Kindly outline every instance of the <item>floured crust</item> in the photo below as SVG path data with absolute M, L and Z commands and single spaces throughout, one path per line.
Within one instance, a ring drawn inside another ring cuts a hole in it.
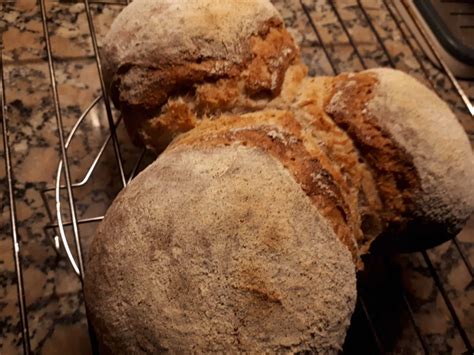
M 164 153 L 122 191 L 108 211 L 92 244 L 85 277 L 85 295 L 90 316 L 101 342 L 114 353 L 156 352 L 229 352 L 292 353 L 303 351 L 336 354 L 341 349 L 356 301 L 355 271 L 350 253 L 335 235 L 331 225 L 320 213 L 288 170 L 276 159 L 257 148 L 232 145 L 219 147 L 184 147 Z
M 374 239 L 381 233 L 385 226 L 380 214 L 383 209 L 380 196 L 375 183 L 374 177 L 348 133 L 339 127 L 324 109 L 325 102 L 331 98 L 334 77 L 326 77 L 308 78 L 304 69 L 295 66 L 288 70 L 281 95 L 276 99 L 269 103 L 268 107 L 281 109 L 285 108 L 295 113 L 295 117 L 301 125 L 308 144 L 319 148 L 327 161 L 331 163 L 335 178 L 351 211 L 352 218 L 348 220 L 354 237 L 357 242 L 357 247 L 359 255 L 366 253 Z
M 412 210 L 413 197 L 420 187 L 419 180 L 410 154 L 392 138 L 390 134 L 382 129 L 378 121 L 373 118 L 366 108 L 367 104 L 373 99 L 378 81 L 374 76 L 364 72 L 355 75 L 347 74 L 340 75 L 333 80 L 327 100 L 324 105 L 326 111 L 340 128 L 347 132 L 357 147 L 360 154 L 370 167 L 383 203 L 382 217 L 387 224 L 400 223 L 408 211 Z
M 375 69 L 367 72 L 376 76 L 379 82 L 376 88 L 374 97 L 368 105 L 367 109 L 406 151 L 410 152 L 420 178 L 421 190 L 416 200 L 416 206 L 421 210 L 420 215 L 424 214 L 435 221 L 440 222 L 448 220 L 456 220 L 463 221 L 468 218 L 474 207 L 474 159 L 467 135 L 446 103 L 433 92 L 405 73 L 388 69 Z M 455 230 L 461 226 L 457 225 Z
M 445 102 L 416 80 L 403 72 L 390 69 L 374 69 L 355 74 L 346 74 L 335 78 L 331 97 L 326 104 L 326 110 L 340 127 L 348 132 L 374 175 L 384 206 L 382 215 L 388 226 L 380 240 L 391 248 L 406 250 L 423 249 L 440 243 L 456 234 L 474 210 L 474 163 L 472 151 L 464 131 Z
M 371 244 L 386 241 L 395 249 L 425 248 L 454 234 L 474 209 L 474 163 L 468 140 L 446 104 L 412 78 L 400 72 L 380 69 L 333 77 L 307 78 L 307 70 L 298 57 L 299 51 L 269 0 L 135 0 L 115 21 L 104 46 L 106 76 L 114 102 L 121 111 L 133 141 L 163 154 L 122 192 L 106 214 L 92 246 L 85 279 L 85 295 L 90 317 L 103 345 L 113 353 L 158 352 L 300 352 L 337 353 L 341 349 L 356 299 L 355 271 L 363 267 L 360 256 L 368 252 Z
M 279 94 L 286 70 L 291 64 L 299 61 L 299 51 L 277 12 L 268 0 L 220 1 L 206 0 L 180 1 L 158 0 L 139 0 L 126 7 L 115 21 L 106 38 L 103 53 L 108 82 L 114 103 L 124 114 L 124 120 L 134 140 L 160 153 L 173 137 L 157 131 L 154 127 L 164 128 L 163 132 L 172 131 L 165 116 L 160 123 L 162 112 L 167 110 L 167 105 L 177 100 L 185 100 L 189 108 L 197 118 L 218 115 L 222 112 L 231 111 L 247 112 L 257 109 Z M 156 143 L 148 137 L 161 136 Z M 147 120 L 154 120 L 153 124 L 147 124 Z M 182 128 L 186 125 L 177 124 Z
M 279 160 L 292 174 L 295 179 L 323 216 L 327 218 L 339 239 L 346 245 L 353 255 L 355 264 L 359 264 L 359 255 L 356 236 L 360 234 L 357 223 L 358 217 L 351 209 L 346 199 L 347 195 L 341 191 L 341 177 L 331 161 L 327 157 L 318 147 L 307 140 L 298 121 L 291 112 L 276 110 L 264 110 L 257 113 L 231 117 L 222 117 L 217 121 L 207 121 L 200 124 L 197 128 L 179 137 L 170 147 L 171 151 L 182 149 L 199 149 L 233 145 L 238 144 L 244 146 L 258 148 Z
M 128 5 L 115 19 L 104 41 L 104 58 L 107 72 L 116 73 L 123 66 L 135 66 L 145 68 L 170 68 L 189 63 L 205 62 L 209 60 L 222 61 L 222 70 L 228 64 L 240 64 L 249 54 L 249 38 L 265 30 L 265 24 L 271 21 L 282 24 L 281 16 L 268 0 L 239 0 L 225 1 L 203 0 L 137 0 Z M 221 70 L 217 66 L 216 71 Z

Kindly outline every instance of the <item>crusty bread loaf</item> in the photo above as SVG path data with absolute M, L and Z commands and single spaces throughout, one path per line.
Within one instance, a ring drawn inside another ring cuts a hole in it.
M 392 249 L 407 250 L 426 249 L 447 240 L 458 233 L 474 210 L 474 157 L 466 134 L 447 104 L 434 93 L 419 82 L 403 72 L 390 69 L 373 69 L 356 74 L 341 75 L 334 79 L 332 92 L 325 104 L 325 109 L 335 122 L 348 133 L 372 172 L 383 203 L 382 218 L 387 226 L 379 241 L 388 244 Z
M 306 78 L 307 70 L 298 57 L 299 50 L 285 29 L 278 13 L 268 0 L 248 1 L 178 0 L 138 0 L 129 5 L 116 19 L 106 39 L 103 51 L 112 97 L 122 112 L 133 139 L 160 153 L 176 136 L 193 128 L 201 121 L 218 117 L 222 114 L 254 112 L 268 107 L 299 112 L 298 119 L 313 138 L 313 144 L 318 145 L 342 176 L 337 183 L 351 201 L 348 205 L 361 220 L 361 231 L 353 224 L 352 230 L 362 252 L 366 251 L 377 235 L 378 243 L 393 250 L 416 250 L 439 244 L 457 233 L 472 212 L 474 196 L 472 154 L 466 135 L 447 105 L 432 92 L 410 76 L 391 69 L 375 69 L 355 74 L 343 74 L 333 78 Z
M 307 121 L 312 104 L 332 101 L 325 95 L 311 103 L 304 100 L 306 92 L 334 88 L 334 78 L 305 79 L 294 101 L 300 110 L 269 109 L 238 116 L 223 116 L 216 120 L 206 120 L 193 130 L 179 136 L 165 152 L 121 193 L 107 213 L 92 244 L 86 271 L 85 292 L 89 314 L 103 345 L 113 353 L 156 352 L 166 350 L 173 352 L 246 352 L 285 352 L 308 351 L 335 353 L 341 348 L 355 300 L 355 264 L 360 265 L 359 258 L 376 235 L 363 236 L 362 218 L 356 214 L 366 210 L 386 228 L 394 211 L 370 204 L 368 200 L 378 201 L 385 192 L 378 189 L 369 163 L 342 159 L 345 148 L 349 156 L 358 150 L 342 129 L 340 137 L 319 135 L 322 122 Z M 341 145 L 340 155 L 329 156 L 317 142 L 331 143 L 332 139 Z M 356 188 L 366 198 L 351 206 Z M 365 174 L 369 174 L 369 188 L 364 190 Z M 342 173 L 350 164 L 355 164 L 351 172 Z M 327 124 L 329 131 L 340 129 Z
M 114 103 L 121 110 L 128 129 L 136 143 L 142 144 L 160 153 L 177 134 L 192 129 L 201 118 L 217 115 L 223 112 L 248 112 L 261 108 L 273 97 L 279 93 L 285 72 L 289 66 L 299 61 L 299 51 L 292 38 L 285 29 L 280 16 L 269 0 L 236 0 L 226 1 L 204 0 L 135 0 L 117 17 L 105 39 L 102 52 L 106 77 Z
M 135 0 L 116 20 L 106 40 L 104 52 L 112 99 L 123 114 L 132 137 L 162 155 L 122 191 L 107 213 L 92 244 L 85 274 L 85 294 L 89 315 L 103 345 L 113 353 L 200 352 L 286 352 L 309 351 L 334 354 L 341 349 L 355 301 L 355 271 L 363 267 L 361 258 L 373 244 L 393 250 L 411 250 L 429 247 L 455 235 L 474 209 L 474 158 L 465 133 L 445 103 L 416 80 L 397 70 L 377 69 L 331 77 L 310 78 L 298 55 L 298 50 L 269 1 L 159 0 Z
M 84 286 L 89 315 L 102 343 L 113 354 L 170 352 L 174 353 L 237 352 L 266 353 L 308 351 L 335 353 L 341 349 L 356 299 L 355 270 L 349 251 L 334 233 L 331 223 L 319 211 L 290 171 L 277 159 L 260 147 L 241 144 L 237 140 L 229 145 L 225 143 L 213 146 L 180 144 L 165 152 L 120 194 L 108 211 L 91 247 Z
M 327 157 L 340 172 L 339 176 L 333 174 L 337 185 L 350 194 L 348 204 L 355 214 L 360 214 L 360 233 L 355 233 L 359 254 L 367 251 L 371 243 L 377 238 L 377 245 L 392 251 L 422 250 L 442 243 L 458 233 L 474 210 L 474 157 L 466 134 L 447 104 L 434 93 L 419 82 L 403 72 L 391 69 L 373 69 L 354 74 L 343 74 L 336 77 L 309 78 L 295 65 L 288 70 L 280 95 L 268 104 L 267 108 L 285 109 L 291 111 Z

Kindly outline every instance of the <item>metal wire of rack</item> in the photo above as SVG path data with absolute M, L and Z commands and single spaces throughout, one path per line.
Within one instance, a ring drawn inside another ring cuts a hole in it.
M 44 233 L 51 237 L 54 249 L 60 254 L 65 256 L 81 281 L 84 269 L 80 230 L 82 225 L 99 222 L 103 219 L 103 215 L 87 218 L 77 218 L 74 190 L 88 184 L 108 145 L 112 144 L 121 183 L 124 187 L 138 172 L 145 156 L 144 150 L 138 155 L 130 174 L 126 175 L 116 131 L 122 120 L 114 120 L 102 73 L 99 49 L 93 18 L 89 4 L 110 4 L 124 6 L 129 2 L 90 1 L 83 0 L 102 94 L 95 99 L 79 118 L 67 136 L 63 124 L 58 93 L 54 62 L 49 35 L 48 20 L 44 0 L 38 0 L 47 54 L 47 59 L 61 155 L 57 170 L 55 185 L 46 187 L 42 192 L 42 196 L 50 223 L 44 227 Z M 0 91 L 1 116 L 11 227 L 11 234 L 17 283 L 18 309 L 21 327 L 23 350 L 25 354 L 31 354 L 30 335 L 25 297 L 25 290 L 22 272 L 22 253 L 20 239 L 17 230 L 17 222 L 14 189 L 14 174 L 12 166 L 9 139 L 8 113 L 6 103 L 2 56 L 0 47 L 0 74 L 1 82 Z M 435 55 L 437 63 L 451 83 L 466 111 L 470 116 L 474 118 L 474 108 L 468 97 L 448 67 L 437 53 L 433 44 L 410 7 L 405 0 L 381 0 L 381 3 L 396 26 L 404 42 L 409 48 L 430 86 L 437 91 L 437 86 L 430 76 L 422 57 L 426 56 L 422 47 L 403 19 L 400 9 L 404 9 L 408 14 Z M 68 151 L 69 146 L 81 124 L 85 121 L 90 111 L 101 102 L 105 105 L 110 134 L 105 139 L 89 168 L 78 182 L 73 182 L 71 178 Z M 443 283 L 428 253 L 424 251 L 421 254 L 439 291 L 465 347 L 466 353 L 473 353 L 472 344 L 451 301 Z M 303 12 L 318 41 L 317 46 L 324 54 L 334 74 L 338 74 L 339 70 L 332 56 L 306 1 L 299 0 Z M 356 6 L 361 13 L 376 40 L 376 44 L 383 51 L 386 63 L 395 69 L 397 65 L 377 30 L 377 25 L 370 15 L 363 1 L 356 0 Z M 358 307 L 365 318 L 377 353 L 385 353 L 384 345 L 370 312 L 370 305 L 365 301 L 364 292 L 359 292 Z M 330 7 L 362 67 L 368 67 L 340 11 L 338 4 L 333 0 L 325 0 Z M 423 352 L 428 354 L 430 350 L 416 322 L 410 301 L 402 289 L 399 297 L 408 314 Z M 456 238 L 452 242 L 460 254 L 472 278 L 473 268 Z M 67 238 L 65 227 L 72 227 L 76 259 Z M 49 207 L 46 196 L 52 192 L 55 196 L 55 214 Z M 64 203 L 69 211 L 70 220 L 62 220 Z M 67 198 L 64 202 L 61 193 L 64 189 L 67 193 Z M 94 343 L 93 352 L 98 351 Z M 63 176 L 66 183 L 61 184 Z

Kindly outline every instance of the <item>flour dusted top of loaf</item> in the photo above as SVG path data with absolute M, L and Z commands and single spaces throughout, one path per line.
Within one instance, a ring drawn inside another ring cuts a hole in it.
M 112 25 L 104 41 L 104 50 L 106 65 L 113 70 L 124 64 L 142 64 L 154 67 L 162 65 L 172 65 L 186 60 L 205 59 L 223 59 L 235 63 L 241 62 L 249 37 L 259 32 L 266 21 L 273 20 L 282 23 L 280 15 L 269 0 L 135 0 L 122 11 Z
M 329 222 L 319 212 L 288 170 L 278 161 L 262 150 L 237 145 L 205 149 L 189 147 L 183 150 L 168 150 L 134 179 L 119 195 L 108 211 L 91 246 L 85 277 L 85 293 L 88 310 L 100 340 L 114 353 L 158 353 L 167 350 L 171 353 L 295 353 L 303 350 L 334 355 L 341 349 L 356 299 L 356 282 L 354 265 L 349 252 L 336 236 Z
M 436 221 L 442 222 L 450 220 L 458 224 L 467 219 L 474 209 L 474 160 L 472 151 L 466 134 L 447 104 L 434 93 L 412 77 L 400 71 L 389 69 L 371 69 L 366 72 L 375 74 L 379 82 L 375 89 L 374 97 L 367 104 L 368 113 L 411 155 L 418 173 L 423 191 L 418 198 L 417 205 L 424 215 Z

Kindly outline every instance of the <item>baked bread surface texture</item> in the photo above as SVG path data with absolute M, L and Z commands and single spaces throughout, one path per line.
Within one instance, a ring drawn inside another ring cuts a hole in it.
M 456 234 L 474 210 L 474 158 L 466 135 L 447 105 L 425 86 L 402 72 L 389 69 L 375 69 L 329 77 L 308 78 L 306 67 L 299 61 L 299 51 L 270 1 L 158 0 L 134 0 L 114 22 L 103 51 L 111 97 L 122 112 L 132 138 L 162 155 L 122 191 L 107 213 L 92 244 L 85 277 L 86 305 L 101 342 L 113 353 L 200 352 L 298 352 L 336 353 L 341 349 L 356 299 L 355 272 L 363 267 L 361 257 L 374 245 L 396 250 L 417 250 L 436 245 Z
M 434 93 L 412 77 L 400 71 L 380 68 L 365 71 L 355 74 L 344 74 L 335 78 L 331 95 L 324 108 L 337 124 L 346 131 L 373 173 L 384 207 L 381 215 L 386 225 L 379 241 L 396 250 L 420 250 L 440 244 L 458 233 L 474 210 L 474 157 L 466 134 L 447 104 Z
M 249 112 L 261 108 L 273 97 L 279 94 L 285 72 L 289 66 L 299 61 L 299 50 L 287 31 L 279 14 L 269 0 L 238 0 L 226 1 L 204 0 L 137 0 L 128 5 L 117 17 L 105 39 L 102 53 L 107 82 L 110 88 L 110 94 L 117 108 L 121 110 L 129 132 L 135 142 L 158 152 L 162 151 L 176 135 L 193 128 L 201 118 L 227 112 Z
M 210 148 L 183 147 L 163 154 L 123 190 L 108 211 L 92 245 L 86 271 L 85 290 L 88 311 L 102 343 L 114 353 L 154 353 L 166 350 L 173 352 L 292 352 L 308 350 L 323 353 L 336 353 L 341 349 L 356 300 L 355 269 L 350 252 L 335 234 L 331 225 L 319 212 L 288 170 L 277 160 L 258 148 L 232 145 Z
M 464 130 L 446 103 L 433 92 L 425 87 L 415 79 L 403 72 L 380 68 L 368 71 L 375 74 L 379 82 L 374 95 L 367 107 L 369 115 L 377 119 L 380 125 L 385 128 L 400 145 L 411 155 L 420 180 L 421 188 L 415 199 L 416 204 L 413 213 L 420 217 L 427 218 L 440 223 L 453 222 L 452 231 L 457 233 L 473 211 L 474 201 L 474 162 L 471 145 Z
M 326 110 L 326 103 L 332 99 L 335 77 L 307 77 L 303 69 L 293 66 L 287 72 L 281 94 L 267 105 L 269 109 L 287 110 L 293 114 L 301 128 L 301 134 L 306 144 L 313 152 L 317 151 L 316 159 L 324 165 L 338 187 L 347 206 L 344 219 L 351 229 L 351 234 L 357 244 L 357 255 L 362 255 L 368 251 L 372 242 L 383 230 L 386 224 L 381 215 L 383 206 L 374 175 L 354 141 L 343 126 L 338 126 L 334 119 Z M 346 112 L 355 112 L 356 108 L 348 107 Z M 357 267 L 361 267 L 360 262 Z

